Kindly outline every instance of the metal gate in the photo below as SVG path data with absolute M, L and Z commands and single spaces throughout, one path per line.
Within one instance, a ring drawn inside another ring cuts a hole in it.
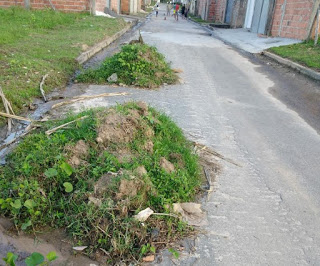
M 225 22 L 227 23 L 231 23 L 232 11 L 234 3 L 235 0 L 227 0 L 226 13 L 225 18 Z
M 252 21 L 251 32 L 262 34 L 266 34 L 268 18 L 269 9 L 270 5 L 270 0 L 256 0 L 255 3 L 255 5 L 253 17 Z

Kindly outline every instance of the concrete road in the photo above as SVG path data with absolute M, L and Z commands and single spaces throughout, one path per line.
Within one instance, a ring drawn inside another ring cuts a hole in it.
M 188 133 L 199 142 L 207 145 L 242 165 L 238 167 L 221 160 L 223 171 L 216 181 L 216 190 L 205 205 L 208 215 L 209 223 L 206 229 L 208 233 L 197 240 L 195 253 L 187 257 L 181 257 L 179 265 L 320 265 L 320 156 L 319 113 L 317 108 L 311 115 L 308 103 L 319 107 L 320 99 L 319 85 L 292 72 L 276 69 L 255 59 L 240 53 L 211 36 L 199 26 L 183 20 L 175 21 L 171 18 L 164 19 L 164 10 L 160 10 L 158 18 L 153 17 L 141 29 L 145 42 L 156 46 L 172 63 L 172 67 L 182 69 L 183 84 L 163 87 L 157 91 L 153 91 L 103 86 L 89 86 L 85 94 L 95 94 L 108 91 L 128 91 L 132 95 L 126 99 L 120 98 L 96 99 L 72 106 L 78 110 L 84 107 L 107 106 L 121 101 L 133 99 L 146 101 L 167 113 Z M 303 97 L 303 85 L 307 83 L 306 88 L 308 97 Z M 301 92 L 296 100 L 289 92 Z

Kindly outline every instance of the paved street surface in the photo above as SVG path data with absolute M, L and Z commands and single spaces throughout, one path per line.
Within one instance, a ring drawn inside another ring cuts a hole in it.
M 183 84 L 163 87 L 157 91 L 153 91 L 105 86 L 89 86 L 85 94 L 96 94 L 109 91 L 126 91 L 132 94 L 127 97 L 95 99 L 73 106 L 77 111 L 84 107 L 108 106 L 117 102 L 127 101 L 132 99 L 145 101 L 167 113 L 178 123 L 191 138 L 211 147 L 220 153 L 242 165 L 238 167 L 222 160 L 223 171 L 216 181 L 216 190 L 204 207 L 208 212 L 207 234 L 199 237 L 196 242 L 195 253 L 181 258 L 180 265 L 320 265 L 320 163 L 319 109 L 309 111 L 307 101 L 313 101 L 314 106 L 319 106 L 320 98 L 319 85 L 296 74 L 273 71 L 272 66 L 259 63 L 258 59 L 249 58 L 209 35 L 204 29 L 194 24 L 180 19 L 178 23 L 171 18 L 164 20 L 163 11 L 159 11 L 158 19 L 154 17 L 140 29 L 145 42 L 156 46 L 172 63 L 172 67 L 182 69 Z M 289 94 L 304 89 L 311 90 L 306 94 L 301 93 L 299 98 L 294 99 Z M 164 260 L 162 264 L 171 264 L 171 260 Z

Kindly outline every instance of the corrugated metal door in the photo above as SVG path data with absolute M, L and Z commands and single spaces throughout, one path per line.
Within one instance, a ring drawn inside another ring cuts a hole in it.
M 251 30 L 252 32 L 262 34 L 266 34 L 266 29 L 268 18 L 269 9 L 270 5 L 270 0 L 256 0 L 255 3 L 254 13 L 253 16 Z
M 235 0 L 227 0 L 227 5 L 226 10 L 225 21 L 226 23 L 230 23 L 231 22 L 232 12 L 233 7 L 234 3 Z

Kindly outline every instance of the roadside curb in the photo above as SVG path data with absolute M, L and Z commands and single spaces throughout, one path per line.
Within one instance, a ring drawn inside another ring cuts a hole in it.
M 127 25 L 120 31 L 114 34 L 113 36 L 105 38 L 104 40 L 96 44 L 88 50 L 80 54 L 76 59 L 76 60 L 79 64 L 83 64 L 97 53 L 106 47 L 119 38 L 128 31 L 135 26 L 138 22 L 138 20 L 136 20 Z
M 313 70 L 309 68 L 303 66 L 288 59 L 283 58 L 279 56 L 269 52 L 263 51 L 261 54 L 276 61 L 281 64 L 289 67 L 307 76 L 316 80 L 320 81 L 320 73 Z

